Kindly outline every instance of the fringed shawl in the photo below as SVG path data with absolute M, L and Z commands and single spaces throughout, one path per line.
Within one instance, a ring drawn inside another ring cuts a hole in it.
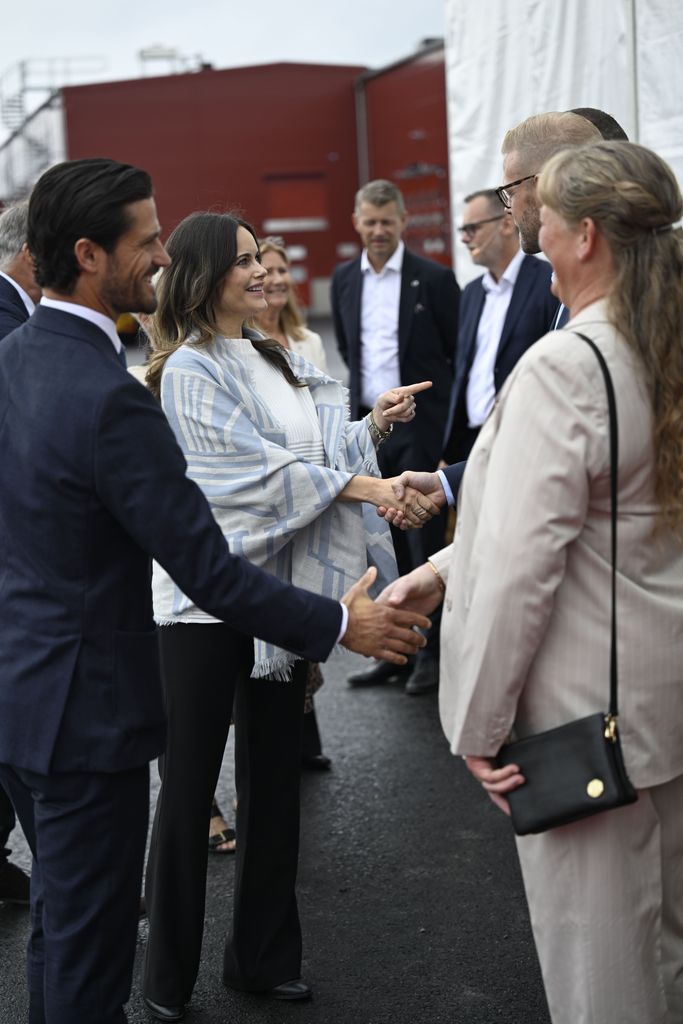
M 371 564 L 378 567 L 377 589 L 396 577 L 396 565 L 389 528 L 370 505 L 334 501 L 352 477 L 358 474 L 379 476 L 374 447 L 364 421 L 348 422 L 347 389 L 296 354 L 287 352 L 294 374 L 308 385 L 317 411 L 325 452 L 325 466 L 301 461 L 285 447 L 285 435 L 275 409 L 268 408 L 256 392 L 248 364 L 232 341 L 217 337 L 210 347 L 197 348 L 187 343 L 170 356 L 164 368 L 161 385 L 161 403 L 186 458 L 189 476 L 203 489 L 232 552 L 242 556 L 284 580 L 332 598 L 340 598 Z M 156 563 L 153 580 L 155 618 L 160 624 L 214 620 L 195 607 Z M 253 675 L 289 678 L 295 656 L 255 637 Z

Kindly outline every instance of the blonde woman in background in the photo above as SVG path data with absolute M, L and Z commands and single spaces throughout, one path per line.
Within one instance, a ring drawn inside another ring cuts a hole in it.
M 254 319 L 254 326 L 268 338 L 275 340 L 286 349 L 295 352 L 322 371 L 327 372 L 327 362 L 322 340 L 319 335 L 307 328 L 299 307 L 291 275 L 289 260 L 282 239 L 268 237 L 259 243 L 263 267 L 269 272 L 264 284 L 264 296 L 268 306 Z
M 321 336 L 306 327 L 298 302 L 290 270 L 289 259 L 282 238 L 268 237 L 259 242 L 262 266 L 269 273 L 264 282 L 264 297 L 268 305 L 253 321 L 255 327 L 268 338 L 275 340 L 286 349 L 295 352 L 327 374 L 327 361 Z M 311 663 L 307 682 L 302 745 L 302 767 L 314 771 L 328 771 L 332 761 L 323 752 L 314 705 L 314 695 L 323 684 L 324 680 L 319 666 Z

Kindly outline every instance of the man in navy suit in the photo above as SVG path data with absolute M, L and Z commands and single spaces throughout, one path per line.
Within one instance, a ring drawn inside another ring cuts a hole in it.
M 21 324 L 32 314 L 42 292 L 36 282 L 33 264 L 26 242 L 26 236 L 28 213 L 28 199 L 7 208 L 0 216 L 0 340 Z
M 474 263 L 486 268 L 486 274 L 467 285 L 461 297 L 456 373 L 444 436 L 443 460 L 452 464 L 466 459 L 504 381 L 518 360 L 531 344 L 546 332 L 558 308 L 558 301 L 550 292 L 552 269 L 547 262 L 521 252 L 517 229 L 505 212 L 494 189 L 475 191 L 465 198 L 462 226 L 459 231 Z
M 36 284 L 33 266 L 26 244 L 28 201 L 11 205 L 0 216 L 0 340 L 28 318 L 40 296 L 40 289 Z M 10 851 L 6 845 L 16 822 L 13 806 L 3 787 L 0 784 L 0 902 L 28 906 L 30 898 L 30 880 L 22 870 L 8 859 Z
M 29 959 L 30 1024 L 122 1024 L 131 983 L 149 802 L 149 761 L 163 752 L 165 725 L 150 585 L 150 555 L 158 560 L 196 604 L 244 633 L 255 634 L 313 661 L 324 660 L 338 639 L 355 650 L 401 662 L 420 645 L 410 627 L 416 616 L 382 618 L 382 608 L 368 600 L 363 579 L 340 604 L 280 582 L 231 553 L 200 489 L 186 477 L 184 459 L 158 403 L 126 370 L 114 324 L 121 311 L 155 311 L 153 274 L 171 262 L 161 242 L 151 183 L 147 173 L 106 159 L 62 163 L 48 170 L 34 187 L 29 206 L 28 242 L 44 297 L 31 318 L 0 343 L 0 650 L 0 778 L 10 794 L 33 854 Z
M 354 420 L 369 413 L 379 393 L 394 387 L 431 379 L 433 387 L 420 398 L 416 419 L 411 424 L 397 424 L 377 453 L 383 476 L 394 476 L 406 467 L 435 470 L 441 454 L 444 424 L 450 395 L 457 338 L 459 290 L 452 270 L 409 251 L 401 240 L 407 217 L 402 193 L 391 181 L 375 180 L 362 187 L 356 195 L 353 223 L 364 245 L 361 256 L 336 268 L 333 276 L 331 296 L 334 324 L 339 352 L 349 368 L 351 416 Z M 443 544 L 445 520 L 438 516 L 420 531 L 410 531 L 410 536 L 394 529 L 393 538 L 400 573 L 408 571 Z M 425 674 L 436 687 L 438 649 L 429 644 L 408 682 L 407 690 Z M 358 686 L 387 681 L 402 674 L 395 667 L 382 663 L 370 670 L 350 677 L 349 682 Z
M 536 192 L 536 183 L 542 167 L 554 154 L 570 146 L 586 144 L 601 140 L 601 134 L 594 124 L 584 116 L 571 112 L 551 112 L 531 116 L 506 133 L 502 146 L 504 175 L 506 184 L 494 190 L 519 232 L 520 245 L 525 254 L 539 253 L 540 205 Z M 461 459 L 432 474 L 407 471 L 393 487 L 398 499 L 403 497 L 402 483 L 420 489 L 438 504 L 455 504 L 466 461 Z M 556 314 L 541 333 L 561 328 L 567 320 L 567 311 L 560 305 Z M 401 522 L 401 515 L 392 509 L 387 511 L 387 520 L 393 523 Z

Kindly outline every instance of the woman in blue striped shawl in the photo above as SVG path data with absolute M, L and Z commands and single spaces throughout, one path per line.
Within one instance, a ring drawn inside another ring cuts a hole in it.
M 146 380 L 159 399 L 187 460 L 189 474 L 205 493 L 232 550 L 284 579 L 331 597 L 341 597 L 371 564 L 378 568 L 378 586 L 397 575 L 389 529 L 372 506 L 396 505 L 390 481 L 380 479 L 375 452 L 395 421 L 407 421 L 415 414 L 414 394 L 430 383 L 385 392 L 367 419 L 349 423 L 345 388 L 320 370 L 244 325 L 265 308 L 264 279 L 256 237 L 250 225 L 227 214 L 192 214 L 175 229 L 166 245 L 173 262 L 159 279 L 159 307 L 151 327 L 154 350 Z M 311 989 L 301 979 L 301 936 L 295 892 L 298 849 L 302 712 L 307 664 L 257 638 L 243 636 L 201 611 L 157 565 L 153 585 L 170 728 L 148 866 L 146 894 L 150 925 L 144 995 L 181 1018 L 197 977 L 202 938 L 207 858 L 206 831 L 234 705 L 238 836 L 232 931 L 226 943 L 223 980 L 230 987 L 286 999 L 308 998 Z M 436 511 L 426 497 L 412 490 L 405 499 L 406 515 L 418 527 Z

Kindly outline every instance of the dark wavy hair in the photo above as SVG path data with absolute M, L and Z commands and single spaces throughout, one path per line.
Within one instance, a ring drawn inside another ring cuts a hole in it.
M 214 308 L 226 275 L 232 269 L 237 257 L 237 231 L 239 227 L 245 228 L 259 245 L 254 229 L 245 221 L 229 213 L 197 212 L 185 218 L 170 235 L 166 247 L 172 261 L 170 266 L 163 270 L 157 281 L 158 308 L 148 327 L 152 344 L 152 352 L 145 380 L 152 393 L 159 398 L 163 367 L 170 354 L 187 341 L 199 347 L 208 345 L 220 333 L 217 327 Z M 284 349 L 274 340 L 249 335 L 252 345 L 277 368 L 291 386 L 304 386 L 293 373 Z
M 119 238 L 128 230 L 130 223 L 127 205 L 151 197 L 153 193 L 151 178 L 144 170 L 104 158 L 93 158 L 65 162 L 52 167 L 41 176 L 31 193 L 28 211 L 27 243 L 35 264 L 36 279 L 39 285 L 67 295 L 72 293 L 76 285 L 80 272 L 74 249 L 76 242 L 83 237 L 89 239 L 111 253 Z

